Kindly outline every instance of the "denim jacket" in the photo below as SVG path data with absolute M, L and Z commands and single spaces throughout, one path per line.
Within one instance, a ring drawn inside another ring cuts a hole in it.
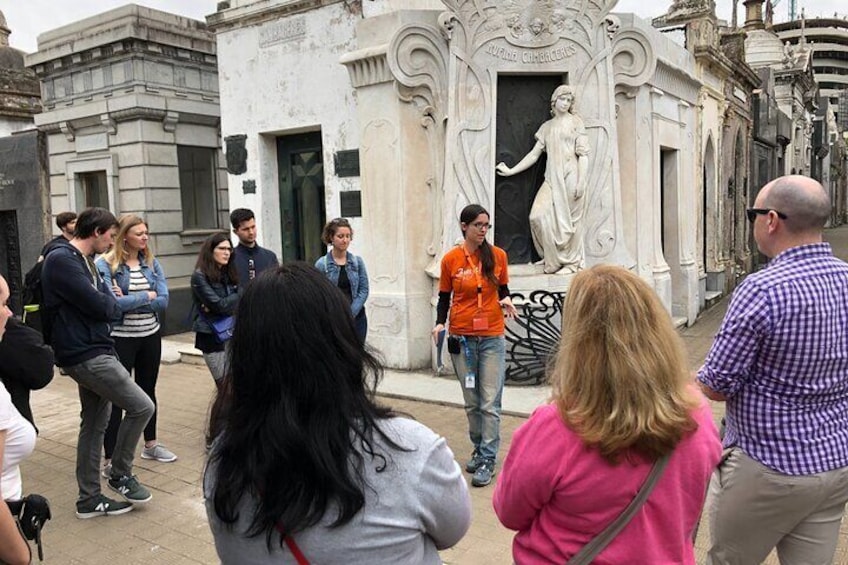
M 102 256 L 96 262 L 97 269 L 110 289 L 116 284 L 121 290 L 124 296 L 116 297 L 122 313 L 137 312 L 135 313 L 152 312 L 157 316 L 157 321 L 161 322 L 161 316 L 167 308 L 169 301 L 169 293 L 165 276 L 158 260 L 155 259 L 152 267 L 141 257 L 140 268 L 142 273 L 148 281 L 151 290 L 157 293 L 157 297 L 151 301 L 146 292 L 129 293 L 130 269 L 124 262 L 120 264 L 113 274 L 109 265 Z
M 347 256 L 346 271 L 351 287 L 352 300 L 351 307 L 352 314 L 354 318 L 360 314 L 369 295 L 369 285 L 367 272 L 364 263 L 361 258 L 347 252 Z M 338 281 L 340 268 L 333 259 L 331 250 L 326 255 L 318 259 L 315 264 L 315 267 L 325 274 L 334 285 L 338 285 Z

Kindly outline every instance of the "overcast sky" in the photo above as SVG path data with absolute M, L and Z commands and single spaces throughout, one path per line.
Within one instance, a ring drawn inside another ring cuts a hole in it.
M 127 0 L 86 0 L 82 2 L 73 2 L 65 0 L 1 0 L 0 6 L 12 31 L 10 38 L 11 45 L 26 52 L 34 52 L 37 48 L 37 35 L 96 14 L 127 4 Z M 138 0 L 134 3 L 202 20 L 216 10 L 217 0 Z M 620 0 L 614 11 L 633 12 L 647 19 L 666 13 L 671 0 Z M 798 11 L 805 6 L 808 17 L 817 16 L 832 17 L 838 10 L 842 16 L 848 15 L 848 0 L 797 0 Z M 732 4 L 730 0 L 716 0 L 718 16 L 729 21 Z M 775 12 L 775 21 L 783 21 L 787 19 L 789 0 L 780 0 Z M 744 7 L 739 0 L 739 23 L 744 22 Z

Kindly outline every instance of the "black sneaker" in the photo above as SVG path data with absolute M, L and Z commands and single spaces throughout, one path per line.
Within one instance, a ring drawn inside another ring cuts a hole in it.
M 152 499 L 152 495 L 145 487 L 140 484 L 135 476 L 126 476 L 117 477 L 113 475 L 108 481 L 108 484 L 111 489 L 121 495 L 127 502 L 134 503 L 145 503 Z
M 133 510 L 133 505 L 128 502 L 114 500 L 102 495 L 86 503 L 77 503 L 76 508 L 76 516 L 81 519 L 95 518 L 101 516 L 110 516 L 124 514 Z
M 479 465 L 474 474 L 471 481 L 472 486 L 478 487 L 482 487 L 490 484 L 495 473 L 495 461 L 488 459 L 486 459 Z
M 480 453 L 475 450 L 470 460 L 466 463 L 465 468 L 466 472 L 471 473 L 475 473 L 479 467 L 485 460 L 485 459 Z

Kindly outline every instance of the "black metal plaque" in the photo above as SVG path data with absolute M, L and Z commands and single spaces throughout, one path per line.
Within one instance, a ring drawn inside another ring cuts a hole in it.
M 248 154 L 245 143 L 247 135 L 240 134 L 225 137 L 227 170 L 231 174 L 238 175 L 246 173 L 246 163 Z
M 341 216 L 346 218 L 355 217 L 362 217 L 361 202 L 361 191 L 344 191 L 340 193 L 341 203 Z
M 243 193 L 246 194 L 256 194 L 256 181 L 252 179 L 248 179 L 243 181 L 242 185 Z
M 336 152 L 334 158 L 336 175 L 339 177 L 355 177 L 360 176 L 360 170 L 359 149 L 354 149 L 352 150 L 345 150 Z

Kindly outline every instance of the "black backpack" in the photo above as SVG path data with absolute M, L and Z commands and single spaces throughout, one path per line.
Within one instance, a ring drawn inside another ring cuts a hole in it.
M 24 305 L 42 304 L 43 300 L 43 296 L 41 276 L 44 262 L 43 258 L 35 264 L 25 275 L 22 297 Z

